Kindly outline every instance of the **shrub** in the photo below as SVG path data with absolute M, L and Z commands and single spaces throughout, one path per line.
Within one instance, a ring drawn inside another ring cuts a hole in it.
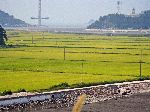
M 71 88 L 80 88 L 88 86 L 92 86 L 91 85 L 90 83 L 85 83 L 81 82 L 83 83 L 79 83 L 71 85 Z
M 62 84 L 55 85 L 49 88 L 49 90 L 56 90 L 69 88 L 71 86 L 69 84 L 65 82 L 66 83 L 60 83 Z
M 18 92 L 26 92 L 26 90 L 24 89 L 18 89 L 17 93 Z
M 4 92 L 0 93 L 0 95 L 4 96 L 7 95 L 12 95 L 12 91 L 10 90 L 5 90 Z
M 150 77 L 148 76 L 141 76 L 143 77 L 139 77 L 138 80 L 141 81 L 146 80 L 150 80 Z

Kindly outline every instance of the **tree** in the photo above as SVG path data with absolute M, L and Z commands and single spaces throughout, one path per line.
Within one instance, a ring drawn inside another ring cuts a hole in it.
M 8 40 L 5 29 L 1 27 L 3 26 L 0 25 L 0 46 L 5 46 L 6 45 L 5 42 L 6 41 Z

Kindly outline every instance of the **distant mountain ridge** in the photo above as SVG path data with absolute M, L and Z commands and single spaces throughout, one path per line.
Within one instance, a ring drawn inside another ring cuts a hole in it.
M 14 18 L 14 16 L 7 14 L 9 13 L 4 13 L 6 12 L 0 10 L 0 24 L 5 27 L 23 27 L 29 25 L 27 23 L 19 19 Z
M 149 29 L 150 27 L 150 10 L 148 10 L 143 12 L 140 14 L 136 15 L 132 15 L 116 14 L 111 14 L 98 18 L 100 19 L 96 21 L 87 27 L 89 29 Z

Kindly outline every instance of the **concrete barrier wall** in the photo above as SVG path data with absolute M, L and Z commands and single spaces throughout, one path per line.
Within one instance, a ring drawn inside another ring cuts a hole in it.
M 88 87 L 82 88 L 70 89 L 55 91 L 52 92 L 38 93 L 34 95 L 20 96 L 16 96 L 18 97 L 12 96 L 14 97 L 9 96 L 9 98 L 1 98 L 0 101 L 0 110 L 6 110 L 20 108 L 27 108 L 25 107 L 32 108 L 36 108 L 36 106 L 40 106 L 43 108 L 48 106 L 60 107 L 68 107 L 73 105 L 77 99 L 78 96 L 82 94 L 87 94 L 86 103 L 91 103 L 103 101 L 124 96 L 132 95 L 132 94 L 144 92 L 149 92 L 150 90 L 150 80 L 146 80 L 144 81 L 140 81 L 128 82 L 112 84 L 101 85 Z

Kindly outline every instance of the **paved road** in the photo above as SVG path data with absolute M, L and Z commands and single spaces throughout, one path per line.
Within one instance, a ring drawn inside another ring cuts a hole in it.
M 85 105 L 83 109 L 82 108 L 82 112 L 150 112 L 150 93 L 141 93 L 143 94 L 138 94 L 130 97 L 128 98 L 120 98 L 116 100 L 115 99 L 111 100 L 98 103 L 89 104 Z M 48 109 L 37 111 L 35 112 L 71 112 L 71 108 L 65 108 L 61 109 Z

